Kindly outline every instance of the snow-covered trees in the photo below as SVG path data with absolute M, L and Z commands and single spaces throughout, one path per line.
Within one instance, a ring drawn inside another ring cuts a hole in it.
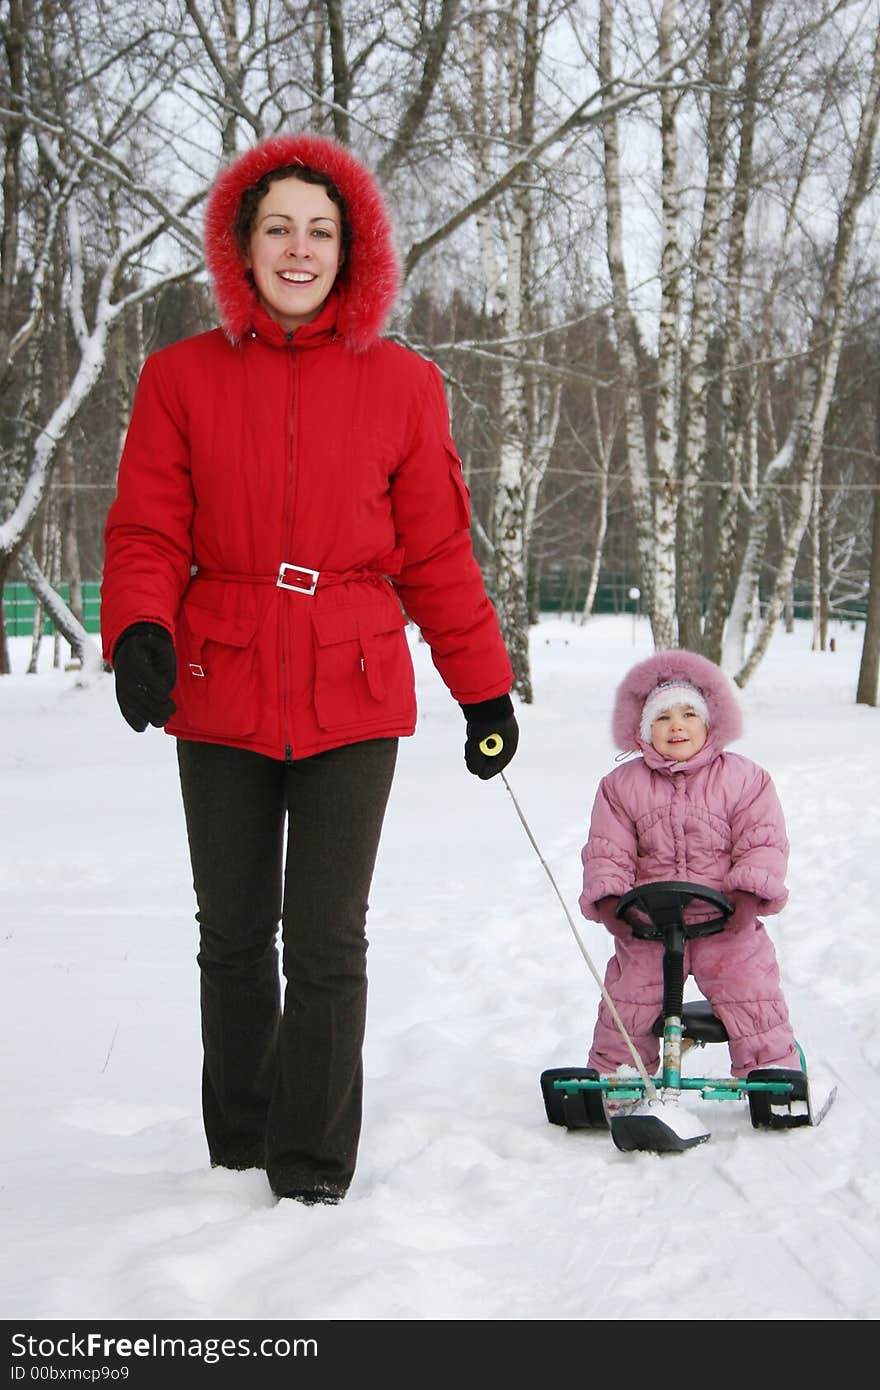
M 57 580 L 77 581 L 76 536 L 106 508 L 119 427 L 148 340 L 139 321 L 185 284 L 187 327 L 200 324 L 200 204 L 221 158 L 276 129 L 310 127 L 349 143 L 379 171 L 395 216 L 406 289 L 391 331 L 436 358 L 444 370 L 475 507 L 475 542 L 512 652 L 519 695 L 532 699 L 527 632 L 537 584 L 564 573 L 579 607 L 610 563 L 637 584 L 657 643 L 697 646 L 746 681 L 800 578 L 813 589 L 818 639 L 830 589 L 861 594 L 867 581 L 868 512 L 847 500 L 871 486 L 866 459 L 834 452 L 846 421 L 838 365 L 875 296 L 876 250 L 865 233 L 875 188 L 880 0 L 842 6 L 838 0 L 656 0 L 516 0 L 506 8 L 451 0 L 389 0 L 380 10 L 362 0 L 77 0 L 11 0 L 0 18 L 0 133 L 4 156 L 0 256 L 0 581 L 27 573 L 75 650 L 89 654 L 76 619 L 57 597 Z M 99 456 L 105 482 L 93 490 L 90 469 Z M 0 624 L 0 673 L 8 664 Z
M 863 202 L 871 188 L 878 113 L 878 8 L 869 5 L 842 23 L 838 5 L 784 6 L 770 0 L 685 6 L 662 0 L 655 31 L 644 14 L 635 28 L 623 6 L 604 0 L 599 5 L 599 66 L 606 84 L 644 79 L 646 64 L 655 72 L 661 90 L 653 109 L 640 107 L 638 132 L 655 174 L 650 186 L 659 224 L 654 261 L 656 332 L 648 350 L 653 360 L 653 395 L 646 396 L 640 352 L 646 318 L 638 319 L 626 261 L 640 248 L 625 222 L 641 209 L 621 196 L 620 121 L 610 114 L 603 127 L 608 259 L 621 373 L 627 385 L 627 454 L 643 578 L 657 644 L 680 643 L 724 661 L 744 683 L 760 661 L 789 592 L 808 525 L 817 531 L 825 428 L 847 323 L 851 261 Z M 782 358 L 798 363 L 793 403 L 781 444 L 768 431 Z M 770 525 L 782 526 L 774 554 L 775 580 L 750 647 L 747 638 L 764 566 Z M 799 314 L 791 314 L 792 260 L 800 262 Z M 779 492 L 794 480 L 796 493 Z
M 2 113 L 5 152 L 3 196 L 3 253 L 0 288 L 4 311 L 0 364 L 5 420 L 3 466 L 0 475 L 0 587 L 15 558 L 82 660 L 95 662 L 93 646 L 56 592 L 53 597 L 29 544 L 60 448 L 77 416 L 106 368 L 110 332 L 119 317 L 166 284 L 191 274 L 199 265 L 197 238 L 185 219 L 196 198 L 190 190 L 175 191 L 170 131 L 163 146 L 144 149 L 144 120 L 178 73 L 167 34 L 160 47 L 131 13 L 132 29 L 121 23 L 121 6 L 114 7 L 113 22 L 101 4 L 75 6 L 14 0 L 2 30 L 8 77 Z M 5 632 L 0 625 L 0 673 L 8 669 Z M 170 180 L 163 189 L 161 163 Z

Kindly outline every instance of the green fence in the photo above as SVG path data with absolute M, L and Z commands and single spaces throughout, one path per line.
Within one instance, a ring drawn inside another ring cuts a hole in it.
M 6 583 L 3 590 L 2 603 L 7 634 L 12 637 L 32 635 L 36 602 L 30 588 L 24 583 Z M 82 589 L 85 628 L 88 632 L 97 634 L 100 630 L 100 585 L 98 581 L 83 582 Z M 59 591 L 64 600 L 69 603 L 69 586 L 64 583 L 59 586 Z M 54 625 L 47 619 L 44 631 L 48 635 L 54 634 Z
M 538 608 L 544 612 L 580 612 L 586 595 L 586 576 L 582 573 L 549 568 L 540 574 L 538 597 Z M 641 599 L 630 596 L 631 590 L 638 588 L 638 577 L 623 572 L 601 571 L 592 609 L 594 613 L 631 613 L 642 610 Z M 800 582 L 793 586 L 793 617 L 800 619 L 812 619 L 812 589 L 810 584 Z M 834 609 L 831 617 L 853 622 L 864 621 L 867 609 L 867 599 L 849 599 L 844 607 Z M 711 580 L 706 576 L 703 585 L 703 612 L 707 609 Z M 760 598 L 762 608 L 771 595 L 762 588 Z M 530 596 L 534 601 L 534 582 L 530 587 Z
M 542 612 L 581 611 L 586 595 L 586 575 L 579 573 L 574 574 L 561 569 L 548 568 L 539 575 L 538 606 Z M 637 577 L 621 572 L 601 571 L 592 609 L 596 613 L 632 613 L 635 600 L 629 597 L 630 590 L 638 586 Z M 533 576 L 530 585 L 530 598 L 534 599 L 535 580 Z
M 586 591 L 582 578 L 559 571 L 548 571 L 540 577 L 539 607 L 542 612 L 580 611 Z M 3 590 L 3 607 L 7 633 L 11 636 L 32 636 L 36 601 L 25 583 L 8 583 Z M 635 577 L 621 572 L 602 572 L 593 606 L 595 613 L 632 613 L 637 601 L 630 597 L 630 590 L 638 585 Z M 87 632 L 99 633 L 100 585 L 97 581 L 83 582 L 84 624 Z M 800 618 L 812 617 L 810 588 L 796 585 L 794 597 L 794 616 Z M 866 605 L 864 601 L 851 601 L 843 615 L 835 614 L 855 621 L 864 619 Z M 65 601 L 69 601 L 69 586 L 63 583 L 59 589 Z M 47 620 L 45 631 L 48 635 L 54 632 L 53 625 Z

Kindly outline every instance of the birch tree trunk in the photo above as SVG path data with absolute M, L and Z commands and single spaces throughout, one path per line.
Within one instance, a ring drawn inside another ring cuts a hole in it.
M 856 702 L 876 707 L 880 698 L 880 396 L 875 403 L 875 422 L 874 427 L 875 441 L 874 480 L 875 490 L 873 494 L 871 544 L 868 600 L 856 695 Z
M 19 553 L 18 563 L 26 581 L 37 599 L 60 632 L 64 635 L 81 665 L 84 677 L 90 679 L 101 673 L 103 666 L 98 647 L 43 573 L 29 546 L 25 544 Z
M 711 577 L 701 651 L 716 663 L 721 662 L 724 626 L 732 601 L 736 573 L 738 520 L 742 481 L 742 465 L 749 419 L 753 420 L 758 401 L 750 387 L 751 376 L 741 362 L 743 338 L 743 288 L 746 220 L 752 194 L 753 158 L 763 23 L 766 0 L 751 0 L 744 77 L 742 87 L 739 148 L 734 186 L 727 259 L 727 299 L 719 374 L 721 384 L 722 486 L 717 525 L 714 572 Z
M 591 418 L 594 432 L 594 448 L 598 474 L 597 481 L 598 492 L 597 511 L 592 552 L 588 559 L 589 565 L 587 587 L 581 614 L 581 625 L 585 624 L 591 615 L 597 592 L 608 522 L 609 478 L 613 445 L 619 422 L 618 413 L 613 409 L 609 411 L 607 425 L 603 428 L 596 385 L 591 382 L 589 389 Z
M 822 610 L 823 588 L 821 498 L 821 467 L 818 467 L 813 479 L 812 505 L 810 521 L 811 617 L 812 628 L 811 647 L 812 651 L 825 650 L 822 633 Z
M 36 674 L 38 667 L 39 657 L 45 626 L 45 610 L 39 599 L 34 595 L 34 604 L 30 654 L 27 670 L 27 674 Z M 42 553 L 44 557 L 49 553 L 50 519 L 52 510 L 51 495 L 44 510 L 41 543 Z
M 344 23 L 343 0 L 325 0 L 330 41 L 334 102 L 332 114 L 335 138 L 344 145 L 350 144 L 350 124 L 349 109 L 352 91 L 352 79 L 347 56 Z
M 528 559 L 534 528 L 538 499 L 558 433 L 562 390 L 561 382 L 548 383 L 542 379 L 539 365 L 532 370 L 532 380 L 528 382 L 527 441 L 527 454 L 525 472 L 525 489 L 526 503 L 525 518 L 526 554 Z M 544 355 L 542 348 L 539 354 L 539 364 Z
M 66 580 L 69 586 L 69 606 L 79 622 L 83 622 L 83 600 L 82 573 L 78 537 L 77 512 L 76 471 L 69 443 L 65 441 L 61 446 L 59 456 L 60 465 L 59 472 L 62 492 L 59 501 L 59 524 L 61 547 L 60 577 Z
M 324 128 L 325 49 L 327 37 L 326 15 L 322 0 L 311 0 L 311 19 L 308 39 L 311 56 L 311 74 L 312 92 L 310 104 L 310 129 L 316 133 L 321 133 Z
M 817 483 L 817 493 L 820 497 L 819 516 L 819 584 L 820 588 L 819 611 L 819 641 L 820 649 L 823 653 L 828 650 L 830 610 L 831 560 L 831 525 L 829 511 L 821 485 Z
M 502 360 L 500 398 L 501 444 L 493 523 L 494 545 L 494 601 L 514 672 L 514 688 L 525 704 L 533 701 L 529 651 L 529 615 L 527 593 L 529 516 L 533 512 L 540 476 L 535 476 L 530 506 L 528 473 L 534 464 L 529 455 L 530 436 L 524 338 L 529 326 L 532 267 L 533 214 L 531 188 L 524 180 L 514 190 L 507 245 L 503 327 L 504 338 L 512 345 Z M 519 78 L 518 144 L 527 148 L 534 140 L 535 89 L 537 62 L 539 0 L 526 0 L 521 51 L 517 31 L 512 28 L 510 65 Z
M 612 39 L 613 35 L 614 0 L 599 0 L 599 74 L 608 107 L 602 125 L 606 211 L 606 251 L 612 290 L 613 318 L 622 385 L 626 453 L 640 570 L 640 582 L 646 610 L 650 613 L 654 640 L 658 648 L 672 647 L 675 642 L 675 595 L 665 573 L 662 587 L 657 586 L 653 506 L 648 467 L 648 453 L 641 396 L 637 328 L 630 301 L 624 253 L 624 225 L 621 186 L 619 135 L 613 99 L 614 92 Z
M 19 351 L 36 327 L 35 306 L 17 335 L 13 333 L 13 308 L 19 283 L 18 273 L 20 221 L 24 200 L 21 173 L 24 118 L 16 112 L 5 121 L 2 186 L 2 222 L 0 226 L 0 401 L 5 402 L 12 377 L 16 337 Z M 9 0 L 8 23 L 3 26 L 3 44 L 8 72 L 9 102 L 14 111 L 23 107 L 25 90 L 24 51 L 26 8 L 21 0 Z M 9 647 L 2 598 L 12 564 L 13 556 L 0 554 L 0 676 L 11 671 Z M 10 460 L 0 475 L 0 515 L 5 515 L 19 482 Z M 34 265 L 32 278 L 36 281 L 39 267 Z
M 681 349 L 679 328 L 681 272 L 681 214 L 676 117 L 679 95 L 670 84 L 661 89 L 661 178 L 662 232 L 657 370 L 657 406 L 655 431 L 652 541 L 654 552 L 652 589 L 655 604 L 662 597 L 655 642 L 659 645 L 671 646 L 674 623 L 668 609 L 675 604 L 676 582 L 676 526 L 678 507 L 677 466 L 680 403 L 679 388 Z M 658 29 L 658 53 L 661 69 L 671 70 L 678 13 L 678 0 L 663 0 Z
M 678 535 L 679 576 L 678 587 L 679 644 L 694 651 L 702 647 L 703 535 L 704 495 L 702 485 L 706 470 L 708 419 L 708 379 L 707 364 L 711 326 L 711 296 L 721 223 L 726 126 L 726 67 L 722 32 L 723 0 L 709 0 L 709 22 L 707 38 L 707 81 L 710 89 L 707 146 L 707 169 L 701 228 L 697 251 L 685 377 L 682 388 L 685 428 Z
M 527 430 L 522 374 L 516 359 L 522 350 L 515 347 L 501 367 L 500 410 L 501 441 L 493 520 L 494 560 L 494 600 L 501 628 L 514 671 L 514 688 L 526 704 L 533 701 L 528 644 L 529 620 L 527 596 L 526 503 L 525 458 Z M 516 198 L 508 237 L 505 307 L 503 322 L 504 336 L 515 341 L 522 332 L 522 261 L 527 212 L 522 199 Z
M 58 573 L 50 566 L 48 573 L 50 579 L 67 580 L 70 594 L 69 607 L 79 622 L 83 622 L 82 578 L 78 535 L 77 514 L 76 468 L 69 441 L 66 437 L 58 446 L 58 467 L 61 490 L 57 503 Z M 50 359 L 52 365 L 50 375 L 53 400 L 58 400 L 63 394 L 69 379 L 69 360 L 67 334 L 63 331 L 57 334 L 57 341 Z M 55 275 L 53 316 L 54 322 L 64 324 L 63 288 L 57 266 Z
M 873 509 L 871 560 L 868 602 L 856 697 L 856 703 L 877 706 L 880 692 L 880 476 L 878 476 L 878 491 L 874 492 Z

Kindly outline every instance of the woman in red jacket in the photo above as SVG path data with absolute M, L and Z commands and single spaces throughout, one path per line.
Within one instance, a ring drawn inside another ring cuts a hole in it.
M 396 266 L 387 215 L 373 178 L 345 149 L 322 137 L 271 138 L 238 158 L 216 181 L 206 211 L 206 255 L 224 325 L 151 355 L 141 374 L 107 529 L 101 630 L 122 713 L 135 730 L 161 725 L 175 735 L 200 926 L 204 1122 L 212 1165 L 265 1168 L 274 1193 L 308 1203 L 340 1201 L 354 1173 L 361 1118 L 367 898 L 400 735 L 412 734 L 417 718 L 405 614 L 421 628 L 437 669 L 466 717 L 465 764 L 482 779 L 501 771 L 517 748 L 510 663 L 471 548 L 469 503 L 436 366 L 379 336 L 396 291 Z M 282 922 L 284 995 L 281 1001 L 275 941 Z

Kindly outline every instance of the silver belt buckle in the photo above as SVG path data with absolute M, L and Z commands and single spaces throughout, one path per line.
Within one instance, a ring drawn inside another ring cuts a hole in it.
M 280 565 L 276 586 L 283 589 L 307 595 L 313 595 L 316 589 L 320 573 L 316 570 L 285 562 Z M 291 572 L 295 575 L 302 576 L 302 578 L 294 578 L 292 582 L 285 582 L 286 572 Z

